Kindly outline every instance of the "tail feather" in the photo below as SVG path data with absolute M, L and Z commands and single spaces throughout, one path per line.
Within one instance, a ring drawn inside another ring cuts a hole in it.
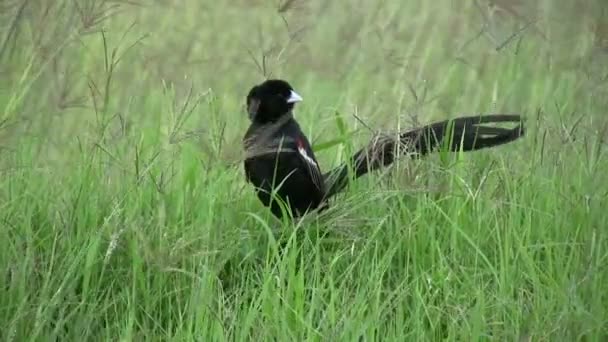
M 415 157 L 421 157 L 445 146 L 451 151 L 472 151 L 497 146 L 511 142 L 524 135 L 524 127 L 522 119 L 519 115 L 488 115 L 486 116 L 467 116 L 435 123 L 394 136 L 384 135 L 378 135 L 365 147 L 354 154 L 350 161 L 324 174 L 324 179 L 327 191 L 325 198 L 328 199 L 341 191 L 348 185 L 350 164 L 353 168 L 355 179 L 380 168 L 392 164 L 397 155 L 406 154 Z M 479 126 L 483 124 L 495 124 L 497 123 L 518 123 L 516 127 L 511 129 L 488 126 Z

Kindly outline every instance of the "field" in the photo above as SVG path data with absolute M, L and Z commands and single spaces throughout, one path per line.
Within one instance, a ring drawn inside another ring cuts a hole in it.
M 607 175 L 608 103 L 608 7 L 604 0 L 495 1 L 378 1 L 266 0 L 202 1 L 16 0 L 0 3 L 0 321 L 1 341 L 152 341 L 285 340 L 352 341 L 390 340 L 403 341 L 608 341 L 608 246 Z M 249 88 L 268 77 L 286 78 L 303 98 L 295 115 L 312 142 L 325 172 L 341 163 L 377 131 L 397 131 L 448 118 L 483 113 L 518 113 L 526 117 L 526 137 L 510 144 L 472 153 L 437 153 L 421 160 L 401 159 L 394 166 L 359 179 L 333 201 L 330 211 L 293 222 L 276 220 L 257 200 L 243 173 L 241 139 L 249 123 L 243 104 Z

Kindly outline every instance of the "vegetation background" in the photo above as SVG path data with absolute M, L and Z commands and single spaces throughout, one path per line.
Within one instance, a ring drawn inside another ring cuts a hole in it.
M 168 0 L 5 0 L 0 3 L 0 319 L 1 341 L 104 340 L 309 340 L 433 340 L 608 341 L 608 273 L 606 140 L 608 136 L 608 6 L 604 0 L 542 0 L 410 1 L 234 0 L 230 1 Z M 420 161 L 402 160 L 387 171 L 360 179 L 345 192 L 327 213 L 294 223 L 278 222 L 261 206 L 242 174 L 241 138 L 248 124 L 243 100 L 250 87 L 267 77 L 287 78 L 304 98 L 297 111 L 298 119 L 313 142 L 324 171 L 336 166 L 371 136 L 371 130 L 401 130 L 440 119 L 478 113 L 520 113 L 527 118 L 526 138 L 499 148 L 464 155 L 440 153 Z

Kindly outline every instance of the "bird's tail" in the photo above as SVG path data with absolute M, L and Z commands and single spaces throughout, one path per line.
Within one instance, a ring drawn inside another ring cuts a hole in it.
M 462 117 L 435 123 L 413 130 L 392 136 L 379 134 L 365 147 L 354 154 L 350 161 L 324 174 L 324 179 L 326 186 L 326 199 L 328 199 L 341 191 L 348 185 L 349 178 L 349 167 L 353 168 L 355 179 L 380 168 L 391 164 L 397 155 L 404 154 L 414 157 L 421 157 L 440 148 L 446 148 L 450 151 L 472 151 L 505 144 L 515 140 L 524 135 L 524 127 L 522 119 L 519 115 L 489 115 Z M 487 126 L 496 123 L 517 123 L 516 128 L 504 128 Z

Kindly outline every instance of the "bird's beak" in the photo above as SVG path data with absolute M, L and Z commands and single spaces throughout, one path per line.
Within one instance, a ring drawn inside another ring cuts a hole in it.
M 303 100 L 301 96 L 294 91 L 292 90 L 290 94 L 290 96 L 287 101 L 287 103 L 294 103 L 299 102 Z

